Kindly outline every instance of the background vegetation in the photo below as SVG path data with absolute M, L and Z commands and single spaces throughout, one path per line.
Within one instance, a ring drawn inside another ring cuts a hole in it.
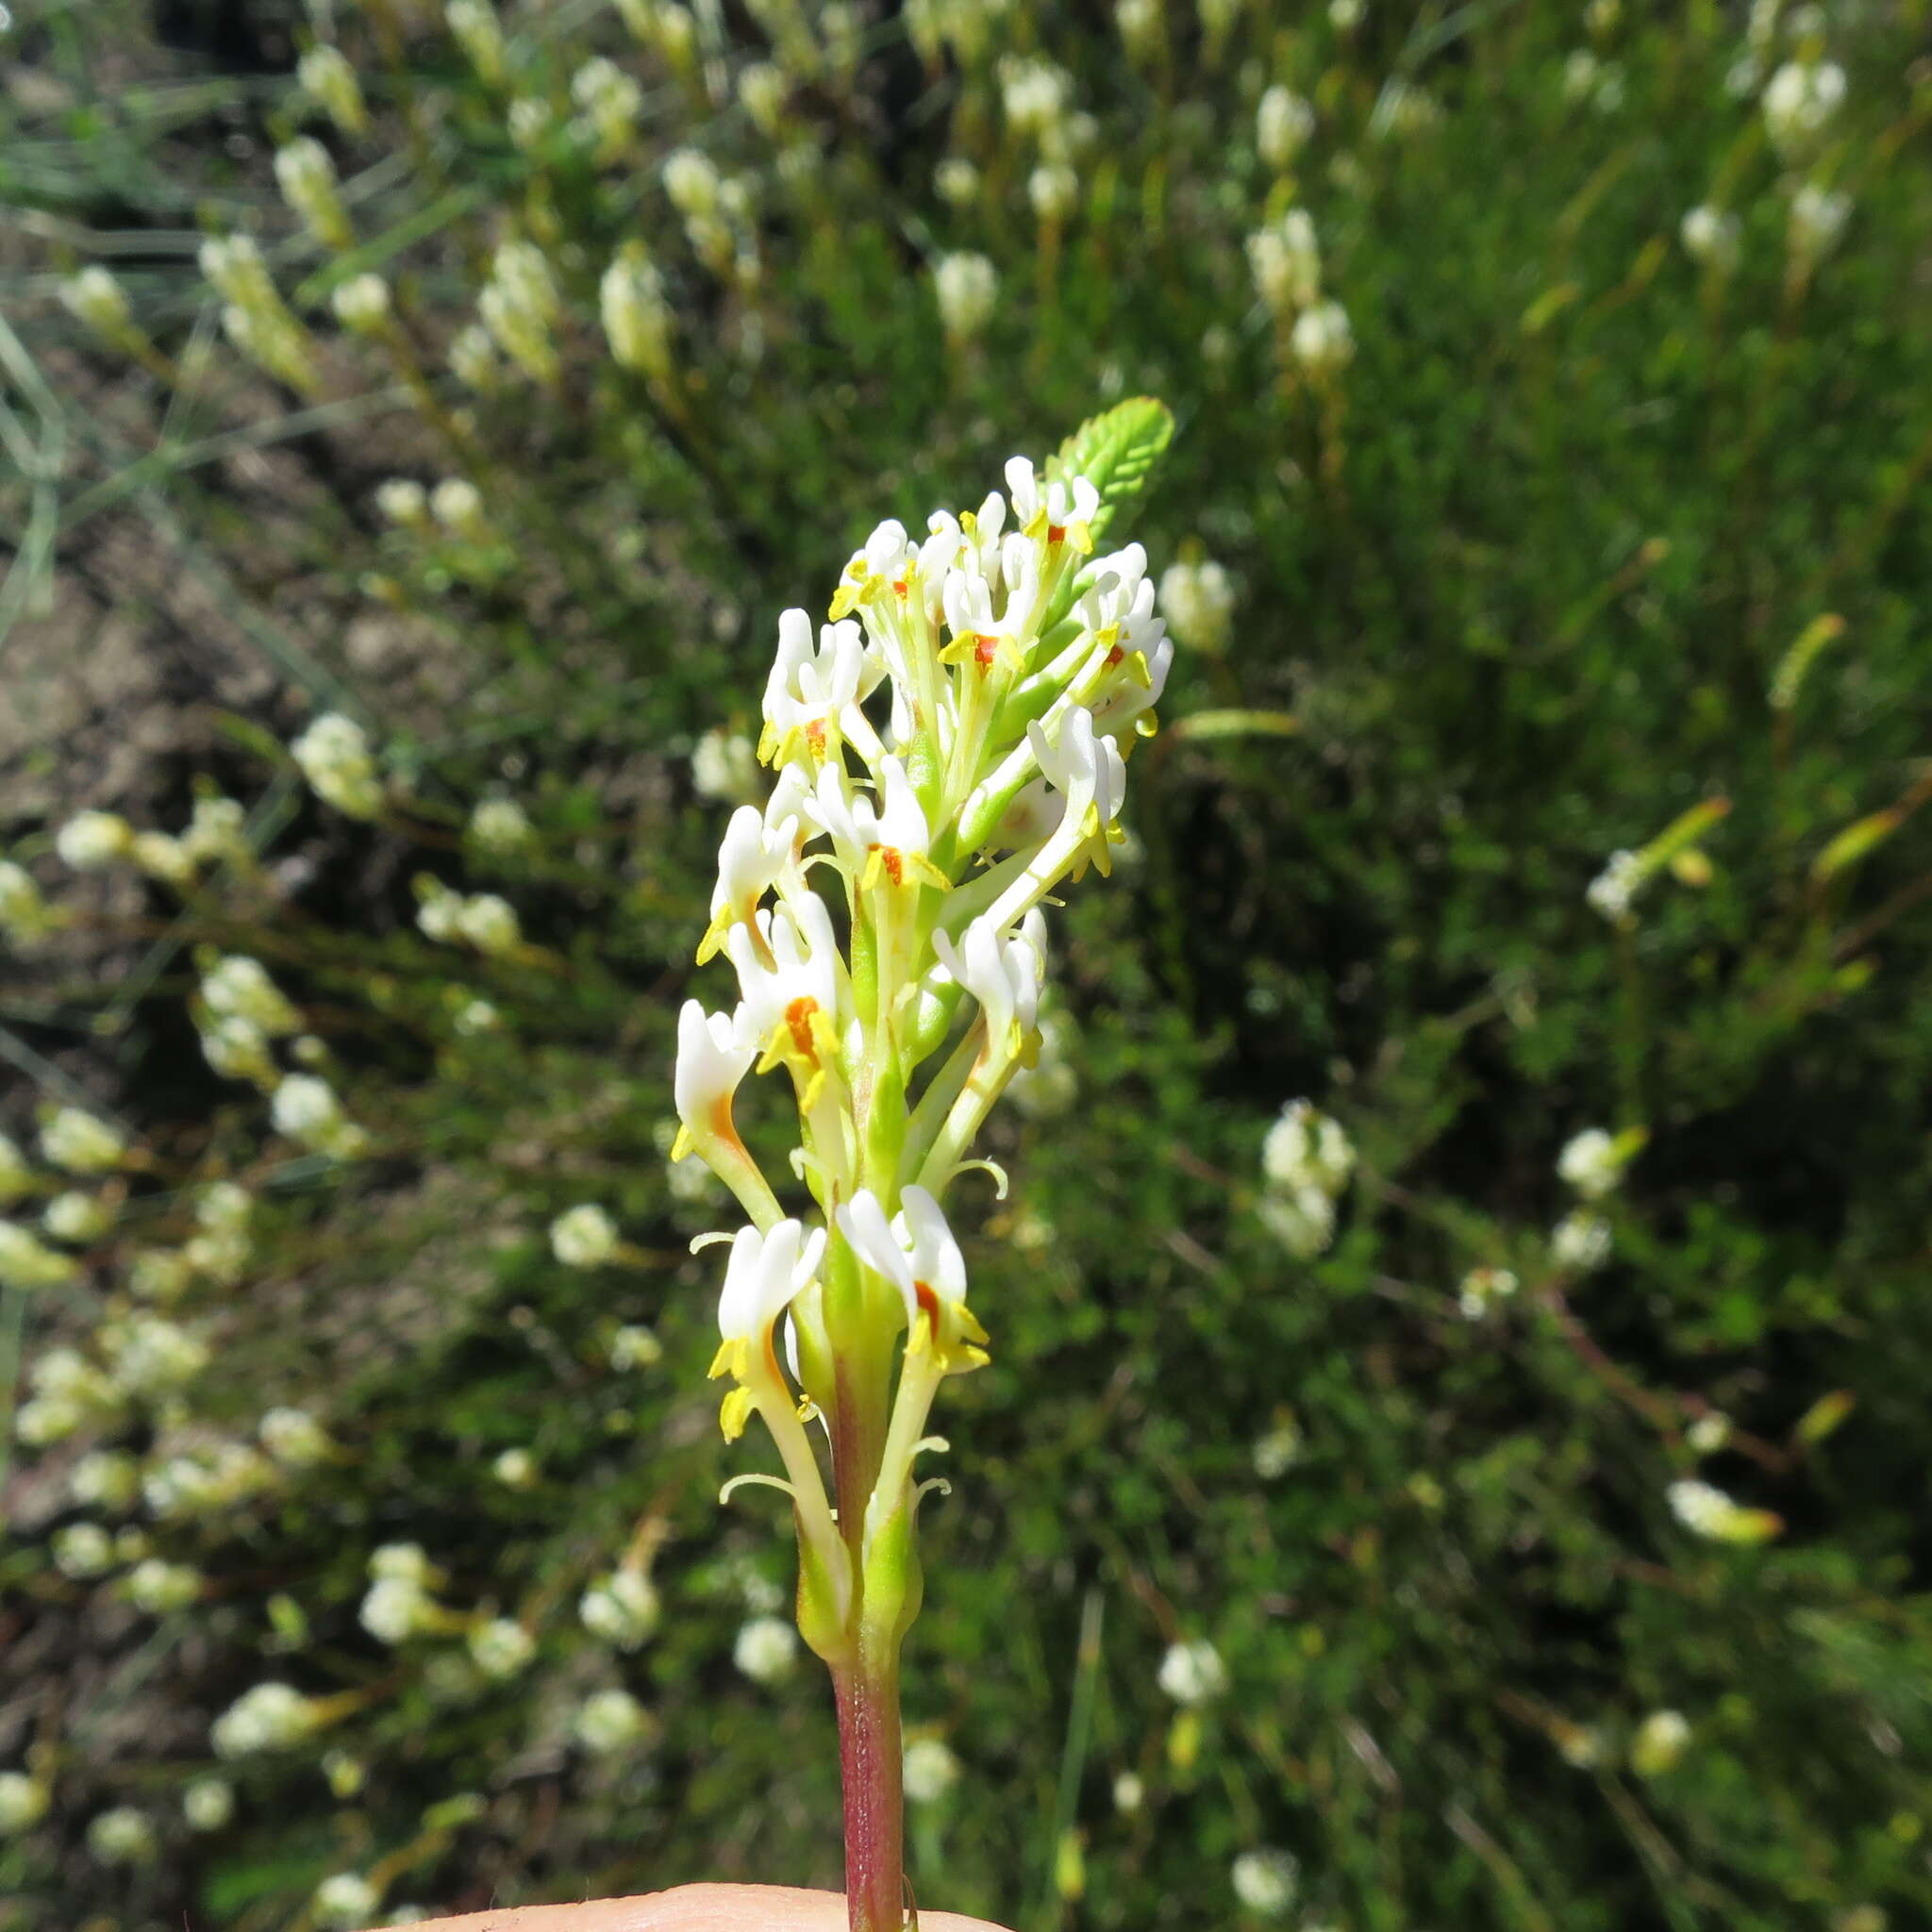
M 0 1567 L 0 1927 L 275 1927 L 736 1876 L 838 1882 L 830 1699 L 741 1637 L 790 1588 L 783 1540 L 754 1497 L 724 1512 L 710 1391 L 716 1267 L 683 1245 L 720 1211 L 666 1150 L 669 1063 L 733 775 L 786 604 L 819 607 L 873 522 L 966 505 L 1114 396 L 1163 395 L 1180 428 L 1137 527 L 1167 586 L 1181 658 L 1129 789 L 1132 862 L 1057 918 L 1058 1048 L 994 1150 L 1015 1179 L 969 1253 L 994 1365 L 950 1391 L 955 1494 L 928 1514 L 928 1606 L 908 1648 L 908 1718 L 962 1774 L 911 1821 L 920 1895 L 1024 1927 L 1830 1928 L 1925 1923 L 1932 1622 L 1925 1595 L 1931 1051 L 1926 465 L 1932 458 L 1925 7 L 1278 4 L 554 5 L 456 15 L 407 0 L 189 7 L 44 0 L 15 9 L 5 113 L 5 823 L 7 1213 L 0 1327 L 16 1405 Z M 1324 1250 L 1261 1164 L 1270 1121 L 1306 1094 L 1358 1149 Z M 418 1544 L 446 1624 L 386 1642 L 363 1613 L 375 1550 Z M 321 801 L 284 746 L 325 711 L 364 728 L 380 782 Z M 263 1681 L 317 1700 L 286 1748 L 218 1757 L 209 1724 Z M 197 250 L 250 234 L 285 305 L 227 327 Z M 635 1649 L 585 1624 L 579 1597 L 625 1559 L 661 1606 Z M 344 228 L 284 205 L 272 158 L 306 135 L 332 157 Z M 295 1011 L 225 1028 L 220 957 L 259 958 Z M 291 1071 L 325 1077 L 367 1142 L 354 1149 L 270 1094 Z M 558 1259 L 549 1224 L 594 1203 L 622 1237 L 593 1268 Z M 1583 1204 L 1557 1158 L 1587 1128 L 1617 1136 L 1608 1190 Z M 76 1104 L 126 1137 L 93 1173 L 45 1117 Z M 1169 1646 L 1204 1640 L 1226 1685 L 1179 1704 Z M 998 277 L 982 320 L 934 275 L 961 251 Z M 514 906 L 500 913 L 416 922 L 431 882 Z M 640 268 L 613 346 L 603 280 L 614 258 Z M 346 56 L 364 112 L 311 63 L 318 43 Z M 190 840 L 134 847 L 83 808 Z

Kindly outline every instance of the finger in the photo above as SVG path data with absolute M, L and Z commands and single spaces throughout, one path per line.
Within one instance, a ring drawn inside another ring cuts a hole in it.
M 847 1922 L 842 1895 L 782 1888 L 703 1884 L 637 1897 L 567 1905 L 509 1907 L 435 1922 L 432 1932 L 844 1932 Z M 921 1911 L 920 1932 L 1002 1932 L 990 1923 L 948 1913 Z

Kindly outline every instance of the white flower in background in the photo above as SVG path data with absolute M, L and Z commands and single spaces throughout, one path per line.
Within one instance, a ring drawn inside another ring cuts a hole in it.
M 58 1108 L 41 1127 L 41 1151 L 55 1166 L 71 1174 L 106 1174 L 120 1166 L 127 1151 L 127 1142 L 117 1128 L 78 1108 Z
M 1558 1722 L 1554 1730 L 1555 1740 L 1565 1762 L 1576 1769 L 1591 1769 L 1602 1762 L 1605 1755 L 1603 1735 L 1597 1727 Z
M 204 1582 L 200 1572 L 191 1566 L 150 1557 L 139 1562 L 127 1577 L 125 1587 L 129 1599 L 145 1613 L 158 1616 L 171 1614 L 190 1607 L 200 1597 Z
M 0 1221 L 0 1285 L 21 1291 L 61 1286 L 76 1278 L 79 1270 L 75 1259 L 46 1246 L 28 1231 L 10 1222 Z
M 926 1738 L 915 1740 L 905 1747 L 903 1761 L 903 1787 L 908 1801 L 921 1805 L 936 1803 L 944 1798 L 959 1779 L 960 1766 L 955 1754 L 941 1739 Z
M 1793 259 L 1804 268 L 1813 267 L 1834 249 L 1852 213 L 1851 196 L 1843 192 L 1827 191 L 1808 182 L 1799 187 L 1791 198 L 1790 212 L 1790 246 Z
M 344 1932 L 365 1925 L 381 1903 L 379 1888 L 359 1874 L 342 1873 L 326 1877 L 316 1890 L 312 1906 L 317 1924 Z
M 579 1600 L 579 1617 L 585 1628 L 602 1641 L 626 1652 L 639 1648 L 654 1632 L 659 1621 L 660 1604 L 658 1592 L 646 1577 L 633 1570 L 620 1569 L 595 1581 Z
M 152 1824 L 139 1809 L 125 1806 L 112 1807 L 96 1815 L 87 1826 L 86 1842 L 90 1854 L 102 1864 L 112 1866 L 137 1866 L 151 1863 L 158 1853 L 158 1841 Z
M 1225 1667 L 1212 1644 L 1203 1640 L 1171 1645 L 1162 1657 L 1156 1679 L 1161 1691 L 1186 1708 L 1197 1708 L 1213 1701 L 1224 1692 L 1229 1685 Z
M 206 1369 L 211 1354 L 207 1344 L 179 1324 L 157 1315 L 140 1313 L 102 1330 L 104 1345 L 110 1357 L 115 1386 L 131 1394 L 153 1396 L 178 1391 Z
M 485 1676 L 494 1681 L 504 1681 L 520 1674 L 535 1656 L 536 1642 L 517 1621 L 499 1617 L 475 1626 L 470 1633 L 466 1643 L 472 1659 Z
M 499 1031 L 503 1024 L 500 1009 L 483 998 L 470 998 L 462 1002 L 452 1016 L 452 1025 L 458 1035 L 465 1038 L 474 1038 Z
M 243 1019 L 269 1036 L 288 1035 L 300 1031 L 301 1016 L 277 988 L 260 961 L 244 955 L 223 956 L 202 974 L 201 997 L 213 1013 Z
M 1270 1189 L 1263 1193 L 1257 1205 L 1257 1217 L 1293 1257 L 1307 1260 L 1324 1252 L 1332 1241 L 1336 1219 L 1335 1198 L 1319 1187 L 1296 1189 Z
M 276 1087 L 271 1100 L 271 1116 L 277 1131 L 311 1149 L 342 1159 L 354 1158 L 367 1150 L 368 1138 L 364 1131 L 346 1118 L 339 1099 L 325 1079 L 311 1074 L 287 1074 Z
M 619 1373 L 656 1365 L 663 1357 L 662 1343 L 651 1329 L 641 1324 L 627 1324 L 620 1327 L 612 1337 L 608 1356 L 610 1367 Z
M 31 875 L 12 860 L 0 860 L 0 936 L 25 946 L 43 937 L 57 925 L 59 917 L 48 906 Z
M 590 1270 L 603 1265 L 614 1257 L 620 1242 L 616 1224 L 601 1207 L 587 1202 L 566 1211 L 552 1222 L 548 1235 L 554 1257 L 568 1267 Z
M 1346 1186 L 1355 1166 L 1356 1153 L 1340 1123 L 1317 1110 L 1306 1098 L 1288 1102 L 1263 1141 L 1262 1169 L 1271 1181 L 1291 1188 L 1315 1187 L 1336 1195 Z
M 33 1182 L 33 1172 L 20 1147 L 10 1137 L 0 1132 L 0 1204 L 10 1203 L 28 1191 Z
M 747 1622 L 738 1633 L 733 1649 L 733 1660 L 738 1670 L 750 1680 L 768 1687 L 788 1676 L 796 1660 L 798 1639 L 791 1624 L 780 1618 L 761 1615 Z
M 1518 1278 L 1512 1271 L 1504 1268 L 1484 1266 L 1469 1270 L 1458 1287 L 1458 1307 L 1464 1319 L 1473 1322 L 1482 1320 L 1496 1312 L 1500 1305 L 1513 1297 L 1519 1290 Z
M 1782 1531 L 1782 1520 L 1771 1511 L 1740 1506 L 1724 1491 L 1698 1479 L 1681 1479 L 1671 1484 L 1665 1493 L 1672 1512 L 1684 1526 L 1707 1540 L 1737 1545 L 1754 1545 L 1766 1541 Z
M 1846 94 L 1846 77 L 1841 67 L 1828 60 L 1812 63 L 1790 61 L 1778 68 L 1766 85 L 1760 105 L 1774 144 L 1788 158 L 1810 147 L 1839 111 Z
M 1592 908 L 1613 924 L 1623 924 L 1627 918 L 1636 893 L 1648 876 L 1638 855 L 1628 850 L 1620 850 L 1611 854 L 1603 870 L 1586 890 L 1586 899 Z
M 181 841 L 159 832 L 146 831 L 135 834 L 130 849 L 130 856 L 137 868 L 147 876 L 179 887 L 188 884 L 193 876 L 194 863 Z
M 723 182 L 717 167 L 702 152 L 687 146 L 673 151 L 662 162 L 660 172 L 666 194 L 675 209 L 685 217 L 715 217 L 720 209 Z
M 505 50 L 501 27 L 491 0 L 448 0 L 444 9 L 445 22 L 480 78 L 493 84 L 502 82 L 505 73 Z
M 934 291 L 942 326 L 948 341 L 958 348 L 979 339 L 998 304 L 998 273 L 989 258 L 974 252 L 963 251 L 941 255 L 933 265 Z
M 491 535 L 481 494 L 475 486 L 463 477 L 446 477 L 438 482 L 428 497 L 431 517 L 452 534 L 473 541 L 484 541 Z
M 491 394 L 501 387 L 503 373 L 490 330 L 481 323 L 466 325 L 451 338 L 446 354 L 450 371 L 466 388 L 478 394 Z
M 78 813 L 62 824 L 56 836 L 55 848 L 62 861 L 76 871 L 96 871 L 130 856 L 135 832 L 125 819 L 115 813 L 90 809 Z
M 700 735 L 693 748 L 691 764 L 692 787 L 701 796 L 735 805 L 754 804 L 762 794 L 763 783 L 755 744 L 748 735 L 714 728 Z
M 1711 268 L 1729 270 L 1739 259 L 1741 230 L 1737 215 L 1703 204 L 1690 208 L 1681 219 L 1679 233 L 1683 248 L 1692 259 Z
M 220 1831 L 232 1820 L 235 1807 L 234 1788 L 225 1779 L 209 1775 L 195 1779 L 187 1786 L 182 1795 L 182 1809 L 184 1820 L 191 1830 L 201 1833 Z
M 346 816 L 363 820 L 374 819 L 381 808 L 383 794 L 366 736 L 358 724 L 341 713 L 329 712 L 317 717 L 290 746 L 291 756 L 317 795 Z
M 525 154 L 534 154 L 548 138 L 557 122 L 556 112 L 549 100 L 535 95 L 513 99 L 508 105 L 508 126 L 512 144 Z
M 642 1706 L 629 1691 L 610 1687 L 593 1693 L 579 1707 L 572 1726 L 578 1742 L 595 1757 L 609 1757 L 633 1749 L 647 1737 L 651 1723 Z
M 1174 637 L 1184 646 L 1212 656 L 1221 656 L 1226 646 L 1237 599 L 1235 581 L 1219 562 L 1207 558 L 1197 563 L 1177 562 L 1170 566 L 1159 580 L 1158 598 L 1160 609 Z
M 1009 128 L 1016 136 L 1038 138 L 1045 135 L 1066 111 L 1073 81 L 1065 71 L 1043 58 L 1006 56 L 998 63 L 1003 109 Z
M 273 168 L 283 198 L 309 230 L 314 240 L 326 249 L 344 250 L 354 245 L 354 231 L 340 198 L 336 170 L 327 151 L 314 139 L 305 136 L 296 138 L 276 151 Z
M 1690 1724 L 1679 1711 L 1664 1708 L 1648 1714 L 1635 1732 L 1630 1754 L 1631 1768 L 1646 1778 L 1665 1774 L 1679 1762 L 1691 1741 Z
M 276 1407 L 263 1413 L 257 1430 L 265 1450 L 276 1463 L 287 1469 L 309 1468 L 328 1457 L 333 1446 L 327 1432 L 308 1410 L 291 1407 Z
M 378 485 L 375 493 L 375 508 L 385 520 L 398 526 L 421 530 L 428 521 L 428 494 L 423 484 L 412 478 L 391 477 Z
M 377 1641 L 393 1648 L 432 1626 L 437 1620 L 437 1607 L 419 1578 L 400 1575 L 377 1575 L 365 1592 L 358 1610 L 358 1622 Z
M 91 265 L 62 283 L 58 291 L 61 303 L 75 319 L 110 343 L 124 339 L 131 328 L 132 317 L 126 295 L 111 273 L 100 265 Z
M 613 359 L 620 365 L 662 382 L 673 374 L 674 314 L 665 297 L 661 276 L 638 243 L 623 247 L 606 269 L 600 283 L 600 316 Z
M 540 1472 L 536 1459 L 528 1450 L 521 1447 L 512 1447 L 502 1451 L 491 1464 L 493 1477 L 506 1487 L 514 1490 L 525 1490 L 533 1487 L 539 1479 Z
M 1340 34 L 1353 33 L 1366 16 L 1366 0 L 1329 0 L 1328 16 L 1330 23 Z
M 178 841 L 185 855 L 195 864 L 229 863 L 245 866 L 254 857 L 246 833 L 246 812 L 239 801 L 218 794 L 198 795 L 191 813 L 190 824 Z
M 129 1452 L 114 1450 L 93 1450 L 78 1458 L 69 1474 L 69 1494 L 75 1505 L 121 1515 L 132 1507 L 140 1496 L 140 1465 Z
M 367 123 L 366 109 L 354 68 L 338 48 L 326 42 L 319 42 L 301 55 L 296 67 L 297 83 L 308 96 L 319 104 L 341 131 L 351 135 L 362 132 Z
M 75 1190 L 62 1191 L 50 1202 L 42 1214 L 42 1225 L 52 1238 L 70 1245 L 85 1246 L 98 1241 L 112 1229 L 116 1218 L 114 1206 L 107 1199 Z
M 1297 317 L 1290 337 L 1291 351 L 1304 369 L 1318 379 L 1332 376 L 1350 365 L 1355 356 L 1355 340 L 1347 313 L 1339 303 L 1324 300 L 1306 309 Z
M 1257 118 L 1257 145 L 1262 158 L 1273 170 L 1283 171 L 1290 167 L 1314 132 L 1315 117 L 1310 104 L 1283 84 L 1271 85 L 1261 96 Z
M 1113 1783 L 1111 1795 L 1116 1811 L 1125 1817 L 1139 1813 L 1145 1802 L 1145 1781 L 1137 1774 L 1130 1771 L 1119 1774 Z
M 432 1578 L 432 1568 L 421 1545 L 413 1542 L 393 1542 L 381 1545 L 368 1558 L 368 1573 L 373 1578 L 404 1580 L 425 1587 Z
M 560 370 L 552 332 L 561 317 L 561 301 L 542 251 L 528 241 L 509 240 L 500 244 L 492 260 L 491 280 L 478 297 L 478 314 L 486 328 L 507 356 L 538 383 L 548 386 L 557 382 Z
M 1621 1181 L 1624 1163 L 1613 1137 L 1600 1128 L 1589 1128 L 1573 1137 L 1562 1149 L 1557 1164 L 1557 1174 L 1585 1200 L 1597 1200 L 1614 1191 Z
M 209 1734 L 217 1757 L 238 1758 L 288 1749 L 307 1740 L 324 1721 L 316 1703 L 284 1683 L 269 1681 L 248 1690 L 215 1720 Z
M 458 927 L 462 937 L 486 958 L 504 958 L 520 951 L 524 945 L 519 922 L 513 907 L 497 894 L 476 894 L 465 898 L 458 914 Z
M 1247 237 L 1245 247 L 1256 289 L 1265 305 L 1279 318 L 1311 307 L 1319 300 L 1321 289 L 1321 254 L 1313 221 L 1305 208 L 1290 208 L 1274 223 Z
M 1299 1863 L 1291 1854 L 1276 1848 L 1265 1847 L 1242 1853 L 1232 1862 L 1231 1882 L 1238 1900 L 1246 1909 L 1265 1918 L 1285 1916 L 1296 1897 L 1299 1875 Z
M 607 58 L 599 56 L 587 60 L 572 77 L 571 94 L 595 140 L 594 158 L 599 164 L 608 166 L 624 157 L 635 141 L 644 96 L 639 83 Z
M 108 1573 L 115 1565 L 114 1541 L 101 1525 L 83 1522 L 64 1527 L 54 1534 L 50 1545 L 55 1564 L 62 1574 L 76 1580 L 93 1579 Z
M 46 1787 L 22 1772 L 0 1772 L 0 1838 L 17 1836 L 32 1828 L 45 1815 L 49 1801 Z
M 1028 177 L 1028 198 L 1036 216 L 1045 225 L 1059 225 L 1073 211 L 1078 197 L 1078 177 L 1071 167 L 1060 161 L 1043 161 L 1033 169 Z
M 349 278 L 335 289 L 331 297 L 331 308 L 338 321 L 352 333 L 376 339 L 386 333 L 391 311 L 391 298 L 388 283 L 377 274 L 365 272 Z
M 753 124 L 767 139 L 775 140 L 779 134 L 789 84 L 782 69 L 771 61 L 753 61 L 741 70 L 737 82 L 737 96 Z
M 1734 1425 L 1730 1418 L 1721 1411 L 1711 1410 L 1698 1417 L 1690 1426 L 1686 1433 L 1687 1444 L 1699 1457 L 1713 1455 L 1722 1451 L 1730 1441 Z
M 1610 1224 L 1600 1215 L 1579 1208 L 1564 1217 L 1553 1231 L 1550 1241 L 1550 1259 L 1560 1269 L 1578 1273 L 1591 1272 L 1605 1266 L 1610 1256 L 1612 1238 Z

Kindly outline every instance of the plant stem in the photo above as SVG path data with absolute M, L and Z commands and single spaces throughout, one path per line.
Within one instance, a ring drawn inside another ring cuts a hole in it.
M 858 1657 L 850 1667 L 834 1672 L 839 1724 L 846 1846 L 846 1887 L 850 1932 L 900 1932 L 904 1924 L 902 1764 L 896 1646 L 886 1657 Z

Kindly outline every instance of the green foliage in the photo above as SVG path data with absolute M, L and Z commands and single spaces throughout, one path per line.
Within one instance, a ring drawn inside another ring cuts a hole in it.
M 114 1213 L 71 1285 L 0 1295 L 29 1404 L 37 1367 L 74 1347 L 115 1391 L 68 1433 L 14 1443 L 0 1550 L 0 1763 L 45 1783 L 46 1821 L 0 1840 L 0 1927 L 305 1926 L 330 1874 L 445 1910 L 723 1876 L 838 1882 L 834 1726 L 812 1659 L 774 1686 L 733 1667 L 741 1626 L 787 1602 L 779 1504 L 754 1489 L 718 1508 L 713 1256 L 686 1243 L 731 1216 L 667 1151 L 675 1010 L 728 984 L 693 965 L 737 754 L 706 732 L 751 736 L 780 608 L 824 610 L 843 559 L 879 518 L 974 507 L 1015 450 L 1095 475 L 1155 561 L 1222 565 L 1234 602 L 1220 632 L 1162 589 L 1182 650 L 1127 786 L 1134 848 L 1054 921 L 1057 1048 L 990 1148 L 1014 1179 L 968 1248 L 993 1363 L 948 1391 L 953 1495 L 929 1502 L 906 1714 L 965 1771 L 908 1828 L 919 1895 L 1033 1931 L 1249 1924 L 1230 1866 L 1267 1844 L 1298 1859 L 1297 1925 L 1863 1932 L 1928 1917 L 1925 1194 L 1932 1176 L 1928 719 L 1924 8 L 1789 13 L 1761 45 L 1716 6 L 1426 9 L 1168 7 L 1129 52 L 1108 10 L 1014 4 L 975 39 L 980 9 L 710 9 L 687 58 L 647 8 L 507 10 L 504 78 L 480 75 L 427 7 L 334 8 L 371 122 L 341 135 L 285 78 L 291 8 L 243 8 L 261 70 L 235 79 L 142 42 L 142 9 L 107 1 L 21 25 L 0 184 L 44 254 L 7 269 L 7 676 L 128 637 L 196 701 L 143 779 L 109 796 L 107 753 L 0 740 L 20 781 L 0 835 L 68 922 L 5 963 L 8 1129 L 30 1156 L 11 1221 L 78 1187 Z M 128 865 L 74 876 L 52 834 L 81 805 L 178 832 L 194 766 L 249 803 L 251 844 L 175 885 Z M 323 1423 L 329 1451 L 194 1507 L 76 1502 L 78 1457 L 124 1449 L 144 1474 L 246 1443 L 280 1405 Z M 225 345 L 193 231 L 256 233 L 320 377 L 297 397 Z M 480 389 L 447 372 L 503 241 L 535 242 L 558 288 L 548 387 L 496 352 Z M 1245 241 L 1293 207 L 1309 213 L 1354 359 L 1319 371 L 1252 282 Z M 1357 1156 L 1326 1247 L 1292 1254 L 1263 1137 L 1299 1094 L 1342 1124 Z M 177 1388 L 128 1369 L 126 1337 L 218 1178 L 254 1201 L 242 1258 L 192 1269 L 159 1312 L 210 1350 Z M 262 1077 L 209 1071 L 200 947 L 259 958 L 301 1016 Z M 329 708 L 367 728 L 384 796 L 367 820 L 319 806 L 283 747 Z M 627 242 L 655 263 L 672 322 L 669 373 L 621 365 L 599 328 L 603 271 Z M 335 153 L 358 247 L 332 256 L 278 203 L 265 151 L 306 129 Z M 264 1679 L 326 1701 L 326 1726 L 282 1753 L 218 1764 L 209 1722 Z M 139 1163 L 97 1181 L 58 1176 L 34 1145 L 36 1109 L 81 1098 L 128 1124 Z M 358 1621 L 378 1547 L 419 1542 L 453 1627 L 386 1642 Z M 325 1076 L 371 1148 L 337 1161 L 275 1129 L 264 1096 L 289 1072 Z M 1776 67 L 1829 58 L 1848 78 L 1837 114 L 1780 149 L 1759 102 Z M 522 941 L 491 951 L 419 930 L 417 878 L 514 904 Z M 628 1652 L 583 1624 L 579 1598 L 626 1559 L 662 1599 L 656 1631 Z M 572 78 L 600 54 L 643 87 L 628 153 L 602 157 Z M 141 341 L 89 338 L 57 300 L 68 272 L 115 266 Z M 977 335 L 941 325 L 931 269 L 962 250 L 993 263 L 999 297 Z M 158 1859 L 130 1872 L 87 1851 L 88 1822 L 121 1804 L 154 1821 Z M 1157 1681 L 1170 1644 L 1214 1644 L 1228 1691 L 1185 1713 Z M 1278 81 L 1310 103 L 1313 132 L 1285 166 L 1257 151 L 1260 92 Z M 391 279 L 393 334 L 339 329 L 327 292 L 369 268 Z M 598 1267 L 565 1266 L 545 1229 L 594 1202 L 623 1237 Z M 722 175 L 713 228 L 668 199 L 663 162 L 694 145 Z M 470 1657 L 467 1625 L 507 1615 L 535 1641 L 527 1667 L 492 1679 Z M 1728 1496 L 1757 1542 L 1696 1534 L 1669 1500 L 1691 1477 Z M 1070 77 L 1041 133 L 1012 113 L 1013 61 L 1041 56 Z M 101 1578 L 63 1573 L 55 1539 L 85 1521 L 135 1536 Z M 378 487 L 466 481 L 480 516 L 386 515 Z M 1588 1203 L 1556 1164 L 1592 1127 L 1630 1157 Z M 631 1693 L 644 1732 L 600 1756 L 577 1729 L 592 1697 Z M 1736 263 L 1687 253 L 1679 223 L 1700 204 L 1736 216 Z M 1793 248 L 1805 189 L 1852 197 L 1835 247 Z M 130 1600 L 144 1556 L 198 1573 L 186 1609 Z M 210 1773 L 236 1780 L 233 1820 L 191 1831 L 181 1790 Z M 1063 158 L 1077 175 L 1072 211 L 1037 220 L 1028 176 Z M 745 1110 L 747 1140 L 781 1174 L 783 1109 Z M 1689 1724 L 1674 1763 L 1633 1752 L 1657 1711 Z M 471 813 L 510 797 L 530 834 L 492 845 Z M 782 70 L 769 127 L 737 82 L 761 60 Z M 1628 898 L 1591 887 L 1626 852 Z

